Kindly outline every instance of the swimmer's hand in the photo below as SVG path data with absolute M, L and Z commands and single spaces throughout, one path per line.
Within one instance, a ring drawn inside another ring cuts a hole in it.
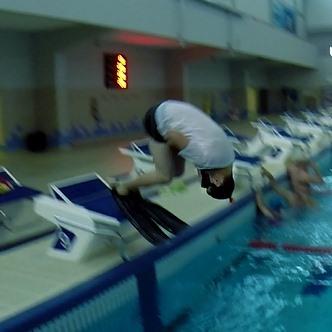
M 121 182 L 118 180 L 114 178 L 110 178 L 108 181 L 108 183 L 118 194 L 123 196 L 128 195 L 130 190 L 129 189 L 126 185 L 125 183 Z
M 129 189 L 125 184 L 121 183 L 119 183 L 119 184 L 115 186 L 115 189 L 119 195 L 124 196 L 129 194 Z

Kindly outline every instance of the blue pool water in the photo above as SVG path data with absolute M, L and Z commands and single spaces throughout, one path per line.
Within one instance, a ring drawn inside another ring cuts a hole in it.
M 183 332 L 258 332 L 262 331 L 277 332 L 316 332 L 330 332 L 332 325 L 332 317 L 330 313 L 332 306 L 332 254 L 326 254 L 314 255 L 307 252 L 288 252 L 284 250 L 275 250 L 257 249 L 233 246 L 232 251 L 238 253 L 236 262 L 229 266 L 227 273 L 223 272 L 218 275 L 218 261 L 223 255 L 226 246 L 222 245 L 219 249 L 215 248 L 201 257 L 210 267 L 205 267 L 206 274 L 213 270 L 216 274 L 213 282 L 207 283 L 202 287 L 200 298 L 188 309 L 182 320 L 180 319 L 174 331 Z M 289 214 L 287 220 L 283 220 L 278 226 L 266 227 L 263 232 L 259 232 L 259 240 L 281 244 L 299 245 L 305 247 L 332 247 L 332 195 L 318 195 L 316 208 Z M 252 240 L 257 240 L 255 233 L 248 233 L 248 243 Z
M 242 331 L 251 332 L 265 331 L 278 332 L 284 331 L 291 332 L 299 331 L 312 332 L 316 331 L 325 332 L 331 331 L 332 318 L 329 313 L 332 303 L 332 293 L 330 289 L 332 275 L 331 270 L 332 260 L 296 254 L 292 255 L 265 253 L 247 255 L 247 259 L 227 278 L 212 287 L 205 300 L 198 305 L 191 315 L 188 321 L 178 331 L 187 332 L 191 331 L 204 332 Z

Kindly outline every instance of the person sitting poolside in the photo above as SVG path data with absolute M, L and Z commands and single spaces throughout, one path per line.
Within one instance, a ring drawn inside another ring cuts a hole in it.
M 318 167 L 302 150 L 296 149 L 287 163 L 287 172 L 291 188 L 300 204 L 302 204 L 311 207 L 316 204 L 311 196 L 312 192 L 312 185 L 323 184 L 324 182 Z
M 256 207 L 257 211 L 257 215 L 261 217 L 264 217 L 264 223 L 267 222 L 268 224 L 275 225 L 279 223 L 282 219 L 282 209 L 286 208 L 285 202 L 279 197 L 276 197 L 272 199 L 267 203 L 264 201 L 263 196 L 261 189 L 257 189 L 255 192 Z
M 267 203 L 264 201 L 262 192 L 260 188 L 255 189 L 255 194 L 256 204 L 258 215 L 264 216 L 265 221 L 269 222 L 271 224 L 275 224 L 282 220 L 282 212 L 289 207 L 293 207 L 297 206 L 297 201 L 295 195 L 290 191 L 277 183 L 277 182 L 271 173 L 267 171 L 263 166 L 261 172 L 262 176 L 268 179 L 269 183 L 273 190 L 278 196 L 273 198 Z

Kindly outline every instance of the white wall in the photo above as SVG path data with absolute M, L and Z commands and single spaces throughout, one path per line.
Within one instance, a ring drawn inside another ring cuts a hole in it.
M 57 144 L 69 139 L 71 128 L 79 126 L 86 130 L 82 139 L 93 138 L 100 136 L 109 136 L 124 135 L 139 129 L 143 113 L 155 103 L 165 98 L 165 54 L 161 50 L 136 47 L 131 47 L 124 44 L 116 44 L 98 29 L 69 29 L 62 31 L 41 33 L 33 37 L 26 34 L 10 33 L 0 33 L 0 40 L 4 48 L 0 56 L 0 96 L 5 112 L 5 126 L 12 137 L 12 131 L 16 131 L 17 125 L 21 125 L 24 130 L 19 136 L 33 129 L 40 129 L 50 135 L 51 144 Z M 128 56 L 129 66 L 129 89 L 125 91 L 108 90 L 104 87 L 103 52 L 122 52 Z M 102 131 L 96 132 L 96 123 L 91 114 L 90 102 L 93 97 L 97 99 L 100 116 L 104 126 L 109 127 L 115 124 L 118 130 L 114 133 Z
M 277 0 L 289 7 L 296 7 L 296 0 Z
M 107 27 L 115 27 L 120 29 L 150 32 L 156 34 L 167 36 L 176 36 L 178 33 L 178 26 L 177 22 L 178 14 L 178 10 L 177 1 L 152 0 L 114 0 L 110 1 L 106 0 L 97 0 L 93 1 L 87 0 L 57 0 L 56 2 L 40 0 L 29 1 L 13 0 L 1 0 L 0 5 L 0 9 L 21 13 L 37 15 L 54 18 L 58 18 L 75 22 Z
M 229 27 L 228 14 L 215 8 L 204 5 L 204 2 L 201 3 L 193 1 L 185 1 L 182 10 L 182 15 L 179 19 L 183 20 L 179 32 L 182 36 L 183 40 L 192 43 L 222 48 L 226 48 L 229 38 Z
M 270 71 L 269 75 L 271 87 L 272 89 L 277 90 L 283 87 L 293 88 L 298 90 L 300 98 L 300 105 L 304 106 L 305 102 L 305 98 L 309 96 L 315 97 L 318 101 L 321 97 L 322 89 L 327 86 L 332 86 L 332 74 L 331 68 L 329 74 L 327 71 L 328 67 L 331 67 L 332 62 L 329 63 L 322 59 L 319 59 L 318 64 L 318 70 L 311 70 L 295 68 L 286 68 L 282 69 L 278 68 Z M 330 77 L 331 81 L 328 83 L 328 77 Z
M 305 9 L 307 24 L 309 32 L 316 32 L 330 30 L 332 29 L 332 1 L 328 0 L 306 0 L 305 5 Z
M 268 23 L 271 22 L 271 14 L 270 1 L 268 0 L 234 0 L 235 6 L 239 11 L 243 12 L 248 15 L 255 17 L 255 18 L 263 21 Z
M 21 136 L 35 127 L 35 89 L 36 85 L 35 64 L 35 54 L 34 41 L 31 35 L 24 33 L 19 33 L 4 31 L 0 31 L 0 41 L 1 45 L 0 60 L 0 91 L 3 101 L 3 116 L 5 132 L 5 136 L 12 139 L 15 136 Z
M 205 2 L 221 6 L 225 8 L 230 9 L 234 8 L 234 1 L 232 0 L 203 0 L 201 1 L 205 1 Z
M 35 68 L 36 72 L 36 127 L 40 130 L 50 133 L 54 131 L 57 126 L 57 118 L 55 110 L 56 109 L 55 98 L 55 58 L 54 43 L 50 37 L 50 34 L 36 35 L 36 64 Z
M 246 78 L 245 82 L 248 86 L 259 89 L 264 88 L 268 88 L 269 84 L 269 81 L 267 75 L 266 70 L 263 66 L 257 65 L 247 65 L 245 71 L 245 78 Z
M 202 60 L 185 65 L 185 99 L 209 113 L 218 120 L 227 112 L 227 106 L 225 100 L 225 96 L 229 95 L 229 91 L 231 86 L 231 82 L 230 67 L 227 61 L 222 59 L 210 58 L 211 59 Z
M 263 28 L 261 23 L 248 19 L 238 20 L 240 19 L 234 19 L 232 38 L 232 48 L 244 54 L 250 54 L 266 58 L 290 63 L 306 67 L 313 68 L 316 66 L 317 55 L 316 48 L 310 43 L 300 39 L 287 32 L 275 28 L 267 25 Z
M 294 68 L 276 68 L 278 69 L 270 70 L 269 74 L 271 87 L 273 88 L 288 87 L 298 89 L 305 89 L 318 87 L 317 83 L 319 78 L 317 71 Z
M 152 89 L 159 89 L 164 87 L 163 62 L 163 52 L 156 49 L 149 49 L 145 47 L 134 47 L 123 44 L 117 44 L 111 41 L 107 42 L 106 41 L 96 44 L 92 41 L 81 44 L 65 52 L 68 62 L 68 88 L 73 89 L 91 88 L 104 89 L 103 78 L 103 53 L 123 53 L 128 57 L 129 73 L 129 85 L 131 89 L 141 89 L 145 88 Z
M 297 11 L 297 16 L 296 20 L 297 26 L 297 35 L 301 38 L 302 38 L 306 39 L 308 34 L 307 27 L 307 23 L 305 9 L 305 0 L 295 0 L 295 7 Z
M 131 126 L 141 124 L 141 119 L 149 107 L 165 98 L 165 57 L 162 51 L 144 48 L 132 47 L 126 45 L 103 42 L 97 45 L 90 40 L 64 52 L 67 70 L 66 79 L 66 95 L 69 115 L 68 120 L 68 128 L 82 128 L 90 132 L 93 139 L 101 133 L 105 128 L 103 136 L 111 136 L 124 135 L 132 132 Z M 103 53 L 122 53 L 128 58 L 128 90 L 107 90 L 104 86 Z M 91 101 L 92 97 L 97 100 L 100 123 L 97 124 L 91 114 Z M 122 125 L 122 131 L 116 133 L 106 132 L 109 128 Z M 95 127 L 101 125 L 103 129 Z
M 311 34 L 310 40 L 317 48 L 319 56 L 318 59 L 318 71 L 316 76 L 317 78 L 316 83 L 322 85 L 332 85 L 332 58 L 330 55 L 330 47 L 332 44 L 332 32 L 327 32 L 325 33 Z
M 238 60 L 232 62 L 230 69 L 231 77 L 231 83 L 232 87 L 237 88 L 243 88 L 246 86 L 250 86 L 254 88 L 267 88 L 269 85 L 269 78 L 267 74 L 267 70 L 265 65 L 257 62 L 257 60 Z
M 328 56 L 329 57 L 321 57 L 319 63 L 319 73 L 321 85 L 327 85 L 332 86 L 332 57 Z
M 301 38 L 306 39 L 307 37 L 307 28 L 306 24 L 305 17 L 301 15 L 302 16 L 298 16 L 296 20 L 296 25 L 297 35 Z
M 77 0 L 59 0 L 55 2 L 46 2 L 42 0 L 27 1 L 15 0 L 1 0 L 0 9 L 17 12 L 46 16 L 104 27 L 134 31 L 167 37 L 182 42 L 193 43 L 221 48 L 228 48 L 231 43 L 235 50 L 247 52 L 261 56 L 310 67 L 315 67 L 313 56 L 314 49 L 309 45 L 293 36 L 289 36 L 280 30 L 265 23 L 268 18 L 268 0 L 235 0 L 234 7 L 242 8 L 243 12 L 255 15 L 259 20 L 247 19 L 247 16 L 233 20 L 234 15 L 226 12 L 214 6 L 209 6 L 204 1 L 185 0 L 181 1 L 173 0 L 130 0 L 126 1 L 120 0 L 107 1 L 103 0 L 90 1 L 84 0 L 77 7 Z M 263 41 L 267 41 L 271 45 L 275 45 L 275 51 L 267 53 L 260 45 Z M 236 39 L 250 41 L 250 47 L 237 47 L 238 43 Z M 232 32 L 231 21 L 233 21 L 235 32 Z M 282 0 L 293 4 L 295 0 Z M 250 38 L 254 38 L 252 43 Z
M 194 62 L 187 65 L 186 74 L 186 87 L 193 89 L 228 89 L 230 86 L 230 79 L 229 66 L 228 62 L 218 59 L 211 58 L 211 59 L 202 60 L 198 62 Z
M 283 87 L 293 88 L 298 90 L 300 99 L 300 104 L 297 106 L 304 106 L 308 97 L 314 97 L 318 103 L 324 101 L 324 91 L 328 91 L 329 95 L 332 90 L 332 57 L 328 56 L 322 57 L 323 56 L 317 58 L 317 70 L 307 70 L 309 69 L 290 67 L 269 69 L 268 74 L 271 89 L 276 91 Z
M 4 31 L 0 31 L 1 46 L 0 59 L 0 81 L 1 87 L 12 88 L 35 88 L 35 78 L 33 70 L 34 61 L 33 52 L 33 39 L 29 34 Z
M 305 15 L 305 1 L 307 0 L 295 0 L 295 6 L 298 12 L 301 14 Z
M 314 44 L 317 48 L 318 52 L 319 55 L 325 57 L 330 55 L 330 46 L 332 46 L 332 30 L 331 32 L 321 33 L 316 34 L 312 34 L 310 37 L 310 42 Z

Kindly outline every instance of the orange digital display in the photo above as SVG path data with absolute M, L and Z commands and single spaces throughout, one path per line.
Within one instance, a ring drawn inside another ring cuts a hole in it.
M 105 84 L 106 88 L 115 89 L 128 89 L 128 64 L 127 60 L 125 56 L 121 54 L 104 54 L 104 64 Z

